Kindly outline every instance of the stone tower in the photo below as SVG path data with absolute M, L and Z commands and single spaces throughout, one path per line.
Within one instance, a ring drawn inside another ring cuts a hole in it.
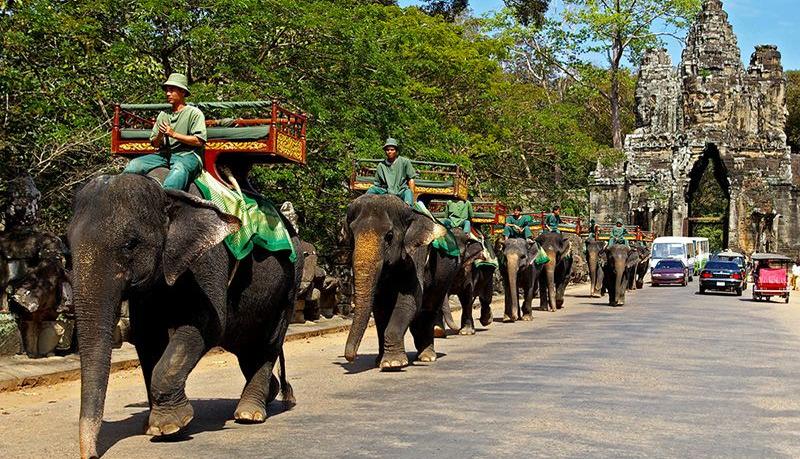
M 757 45 L 746 70 L 743 65 L 737 41 L 720 0 L 705 0 L 700 13 L 689 31 L 679 66 L 674 68 L 665 49 L 652 50 L 643 56 L 636 91 L 636 130 L 625 138 L 625 163 L 612 166 L 599 166 L 592 174 L 591 203 L 598 221 L 608 221 L 617 216 L 629 216 L 629 220 L 661 235 L 689 235 L 691 224 L 689 199 L 706 165 L 713 161 L 716 179 L 729 199 L 727 216 L 722 217 L 728 247 L 749 253 L 767 250 L 796 254 L 800 253 L 798 211 L 798 189 L 793 181 L 792 166 L 794 159 L 786 142 L 785 127 L 786 120 L 785 79 L 777 46 Z

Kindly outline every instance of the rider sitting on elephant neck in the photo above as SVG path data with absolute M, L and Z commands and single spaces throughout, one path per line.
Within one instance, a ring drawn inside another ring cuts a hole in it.
M 552 208 L 552 213 L 548 214 L 545 219 L 545 224 L 547 231 L 554 233 L 560 233 L 559 225 L 563 222 L 560 217 L 560 206 L 557 205 Z
M 155 168 L 164 167 L 170 169 L 163 183 L 164 188 L 183 190 L 199 175 L 202 169 L 202 155 L 207 138 L 207 133 L 204 114 L 197 107 L 186 105 L 186 97 L 190 95 L 187 76 L 174 72 L 163 85 L 167 101 L 172 105 L 171 113 L 160 112 L 152 129 L 149 142 L 157 149 L 158 153 L 145 155 L 131 160 L 123 172 L 146 175 Z
M 473 208 L 471 203 L 469 200 L 463 201 L 456 201 L 448 200 L 446 204 L 445 211 L 446 217 L 442 220 L 442 224 L 449 229 L 456 228 L 461 228 L 465 235 L 469 235 L 471 230 L 471 220 L 473 217 Z
M 628 246 L 628 242 L 625 236 L 630 234 L 627 230 L 623 225 L 623 219 L 617 219 L 615 226 L 611 229 L 608 246 L 612 246 L 618 244 Z
M 383 148 L 386 155 L 386 160 L 378 164 L 373 185 L 367 190 L 366 194 L 391 194 L 399 197 L 407 204 L 413 207 L 414 203 L 415 187 L 414 181 L 417 177 L 417 173 L 409 159 L 398 154 L 399 143 L 393 138 L 388 138 L 385 143 Z
M 512 238 L 519 238 L 523 237 L 529 240 L 532 236 L 530 225 L 532 222 L 530 215 L 521 215 L 521 206 L 516 206 L 513 211 L 513 214 L 506 217 L 506 222 L 504 230 L 504 236 L 505 240 Z

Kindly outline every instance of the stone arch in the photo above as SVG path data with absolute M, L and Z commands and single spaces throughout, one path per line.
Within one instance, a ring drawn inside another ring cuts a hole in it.
M 707 143 L 701 152 L 694 161 L 687 175 L 684 196 L 687 211 L 686 218 L 687 235 L 709 237 L 713 246 L 718 249 L 727 248 L 729 243 L 728 236 L 730 226 L 731 202 L 731 182 L 727 166 L 719 149 L 715 143 Z M 718 237 L 716 243 L 712 236 Z

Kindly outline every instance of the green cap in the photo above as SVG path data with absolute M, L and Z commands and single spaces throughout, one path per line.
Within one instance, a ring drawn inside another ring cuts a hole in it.
M 177 87 L 184 90 L 189 97 L 190 93 L 188 87 L 188 81 L 187 77 L 183 74 L 179 73 L 171 73 L 168 78 L 167 81 L 162 84 L 162 87 L 170 86 Z
M 616 224 L 624 224 L 623 220 L 622 218 L 618 218 L 616 221 Z
M 393 138 L 389 137 L 391 138 L 387 138 L 383 147 L 384 151 L 387 147 L 393 147 L 398 148 L 399 144 L 397 140 Z

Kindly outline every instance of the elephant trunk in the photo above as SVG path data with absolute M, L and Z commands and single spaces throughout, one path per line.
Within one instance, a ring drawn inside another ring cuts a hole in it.
M 116 313 L 120 303 L 122 290 L 124 286 L 121 277 L 112 278 L 111 270 L 104 267 L 95 266 L 97 258 L 79 250 L 76 254 L 73 291 L 77 318 L 78 343 L 80 351 L 81 377 L 81 403 L 79 419 L 79 438 L 81 458 L 97 457 L 97 442 L 104 410 L 104 405 L 109 376 Z
M 444 296 L 445 298 L 442 307 L 443 317 L 448 327 L 452 330 L 457 332 L 460 331 L 460 327 L 458 326 L 453 318 L 449 300 L 449 294 Z
M 590 295 L 593 296 L 597 290 L 598 270 L 597 255 L 593 252 L 587 252 L 587 262 L 589 274 L 590 282 Z
M 355 239 L 353 258 L 354 292 L 354 316 L 346 344 L 345 357 L 350 362 L 354 361 L 363 336 L 368 325 L 378 280 L 381 272 L 381 260 L 379 255 L 380 241 L 379 235 L 375 232 L 360 234 Z
M 509 254 L 507 257 L 507 273 L 509 286 L 509 290 L 506 295 L 509 295 L 510 302 L 506 303 L 510 306 L 510 310 L 505 311 L 509 318 L 515 318 L 518 311 L 519 304 L 517 278 L 518 280 L 519 264 L 519 256 L 516 254 Z
M 550 261 L 546 263 L 544 267 L 547 285 L 548 303 L 550 310 L 555 310 L 557 305 L 556 302 L 555 269 L 556 267 L 556 253 L 548 253 L 548 257 L 550 257 Z

